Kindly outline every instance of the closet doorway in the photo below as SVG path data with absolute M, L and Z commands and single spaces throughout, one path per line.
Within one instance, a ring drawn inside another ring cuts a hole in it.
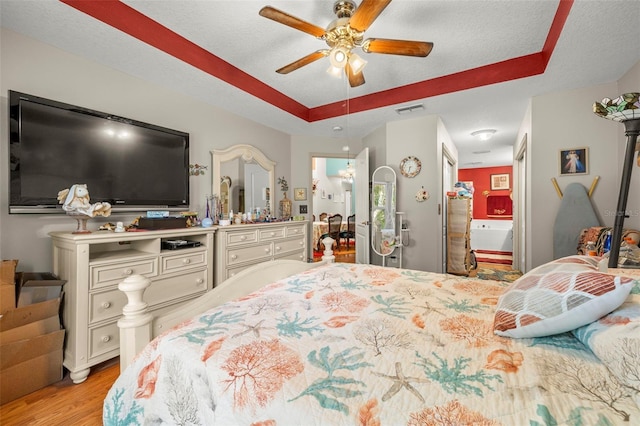
M 311 160 L 312 188 L 311 212 L 312 228 L 310 242 L 313 249 L 313 261 L 320 261 L 324 250 L 321 240 L 323 236 L 329 234 L 336 240 L 333 249 L 336 262 L 355 263 L 356 257 L 355 228 L 355 208 L 356 204 L 355 185 L 355 159 L 349 156 L 347 151 L 343 157 L 337 156 L 313 156 Z M 339 214 L 340 223 L 339 230 L 335 223 L 330 223 L 329 217 L 337 218 Z

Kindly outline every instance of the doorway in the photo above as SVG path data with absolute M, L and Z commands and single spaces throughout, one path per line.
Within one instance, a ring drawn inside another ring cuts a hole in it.
M 351 237 L 349 233 L 348 218 L 354 214 L 356 205 L 354 161 L 347 153 L 344 157 L 334 156 L 323 156 L 319 155 L 311 157 L 312 191 L 311 213 L 312 231 L 310 240 L 313 250 L 313 261 L 320 261 L 325 247 L 320 241 L 323 235 L 327 234 L 329 230 L 329 224 L 324 215 L 328 216 L 340 215 L 342 220 L 340 235 L 345 236 L 335 243 L 333 249 L 333 254 L 336 258 L 336 262 L 355 263 L 356 259 L 356 251 L 355 236 Z

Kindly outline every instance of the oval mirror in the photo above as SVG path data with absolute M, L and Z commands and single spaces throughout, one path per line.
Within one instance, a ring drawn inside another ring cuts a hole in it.
M 384 256 L 388 256 L 394 251 L 396 243 L 396 173 L 390 166 L 381 166 L 374 171 L 372 177 L 372 194 L 371 219 L 372 227 L 371 240 L 372 248 L 377 255 Z
M 212 160 L 212 182 L 213 194 L 217 194 L 222 200 L 224 187 L 228 190 L 228 205 L 223 213 L 227 215 L 230 209 L 237 213 L 249 213 L 259 208 L 262 211 L 268 212 L 272 210 L 270 195 L 275 185 L 275 162 L 266 157 L 262 151 L 252 145 L 240 144 L 221 150 L 211 150 Z M 224 186 L 223 177 L 228 178 L 228 186 Z

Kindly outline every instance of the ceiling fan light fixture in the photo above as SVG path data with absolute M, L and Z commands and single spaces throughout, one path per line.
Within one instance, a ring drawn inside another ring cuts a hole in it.
M 331 50 L 329 57 L 331 63 L 333 67 L 339 68 L 341 69 L 345 67 L 348 61 L 349 57 L 349 53 L 348 49 L 343 46 L 337 46 Z
M 360 73 L 363 70 L 367 63 L 367 61 L 363 59 L 358 55 L 357 54 L 352 52 L 349 56 L 348 62 L 351 67 L 353 73 L 356 74 Z
M 494 134 L 496 133 L 496 129 L 482 129 L 484 130 L 480 130 L 472 132 L 471 135 L 483 141 L 485 141 L 491 139 Z
M 339 78 L 343 77 L 342 76 L 343 69 L 332 65 L 331 64 L 327 70 L 327 73 L 333 77 Z

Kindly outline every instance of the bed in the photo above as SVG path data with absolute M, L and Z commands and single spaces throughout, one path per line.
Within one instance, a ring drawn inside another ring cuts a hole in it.
M 590 425 L 639 424 L 640 356 L 640 285 L 635 279 L 596 272 L 595 260 L 576 256 L 536 268 L 513 284 L 404 269 L 342 263 L 308 264 L 292 261 L 278 261 L 255 266 L 230 279 L 179 313 L 151 320 L 144 310 L 140 287 L 124 285 L 131 305 L 123 320 L 123 346 L 140 345 L 139 337 L 150 331 L 155 338 L 135 355 L 123 351 L 125 367 L 105 398 L 103 413 L 104 424 L 302 425 Z M 566 318 L 567 311 L 536 316 L 531 288 L 544 288 L 543 281 L 553 279 L 557 288 L 559 275 L 573 277 L 574 293 L 590 296 L 579 315 L 594 315 L 594 302 L 615 294 L 616 301 L 606 300 L 612 312 L 575 328 L 574 321 Z M 581 284 L 606 281 L 605 289 L 578 288 Z M 525 294 L 525 314 L 514 320 L 518 306 L 523 303 L 518 293 Z M 536 337 L 509 337 L 521 332 L 548 335 Z M 529 329 L 544 322 L 543 331 Z

